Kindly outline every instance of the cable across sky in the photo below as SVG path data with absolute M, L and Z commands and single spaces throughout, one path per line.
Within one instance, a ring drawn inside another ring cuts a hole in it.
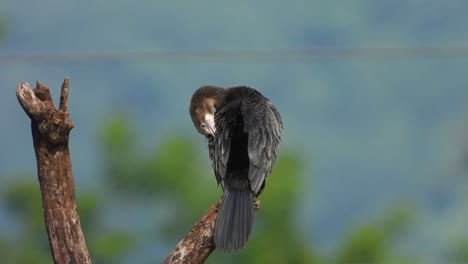
M 446 58 L 451 58 L 468 57 L 468 45 L 466 46 L 444 46 L 381 48 L 346 48 L 330 47 L 299 49 L 274 49 L 230 50 L 161 50 L 139 51 L 106 51 L 84 52 L 77 51 L 61 52 L 28 52 L 0 53 L 0 64 L 9 64 L 13 63 L 32 64 L 91 63 L 116 63 L 135 62 L 158 63 L 178 63 L 201 62 L 244 62 L 248 63 L 259 62 L 294 61 L 306 61 L 324 59 L 369 59 L 373 60 L 392 59 Z

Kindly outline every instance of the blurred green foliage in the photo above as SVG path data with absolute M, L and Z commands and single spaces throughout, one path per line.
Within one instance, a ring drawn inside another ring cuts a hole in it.
M 0 16 L 0 41 L 5 39 L 5 38 L 7 34 L 6 22 L 5 21 L 3 18 L 3 17 Z
M 103 186 L 86 193 L 77 189 L 77 202 L 81 221 L 94 263 L 133 263 L 128 256 L 136 257 L 139 262 L 158 262 L 185 234 L 200 216 L 222 193 L 215 180 L 207 158 L 207 151 L 202 149 L 191 139 L 175 134 L 168 135 L 161 143 L 147 151 L 147 143 L 139 141 L 130 119 L 124 115 L 111 117 L 104 123 L 100 132 L 102 174 Z M 303 236 L 296 227 L 298 214 L 296 205 L 302 192 L 301 181 L 303 162 L 301 156 L 295 151 L 283 147 L 273 172 L 268 178 L 265 192 L 260 196 L 261 207 L 256 214 L 254 233 L 244 250 L 239 253 L 227 255 L 216 251 L 209 257 L 207 263 L 395 263 L 414 263 L 416 258 L 400 256 L 393 250 L 414 216 L 407 207 L 388 211 L 375 221 L 358 225 L 340 241 L 340 245 L 332 255 L 320 254 Z M 4 230 L 0 230 L 0 263 L 52 263 L 44 227 L 39 189 L 35 177 L 31 175 L 8 185 L 2 195 L 2 201 L 16 227 L 14 239 L 10 239 Z M 123 220 L 116 227 L 111 224 L 115 219 L 128 218 L 126 206 L 143 208 L 139 219 Z M 454 255 L 454 260 L 466 260 L 466 241 L 457 245 Z M 141 234 L 134 230 L 142 219 L 150 220 L 150 227 Z M 142 254 L 141 249 L 150 245 L 159 245 L 159 254 Z M 150 206 L 145 211 L 145 205 L 155 205 L 161 206 L 155 209 Z
M 391 251 L 393 245 L 398 243 L 399 239 L 405 234 L 406 228 L 411 220 L 411 212 L 405 208 L 392 210 L 374 223 L 358 227 L 351 232 L 343 240 L 343 244 L 336 256 L 336 263 L 413 263 L 417 261 L 411 256 L 400 256 Z
M 468 263 L 468 240 L 466 239 L 460 239 L 462 240 L 458 241 L 455 243 L 453 251 L 450 257 L 452 261 L 452 262 L 467 263 Z

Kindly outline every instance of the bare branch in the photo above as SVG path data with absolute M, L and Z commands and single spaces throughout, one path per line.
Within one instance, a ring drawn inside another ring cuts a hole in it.
M 59 109 L 65 112 L 69 111 L 68 110 L 68 102 L 69 84 L 69 77 L 66 77 L 62 85 L 61 92 Z
M 222 197 L 207 210 L 187 234 L 176 246 L 169 254 L 164 261 L 163 264 L 184 264 L 182 263 L 201 264 L 206 260 L 215 248 L 213 238 L 215 225 L 219 207 Z M 253 204 L 256 210 L 260 208 L 260 201 L 258 200 Z
M 87 264 L 91 262 L 81 228 L 78 214 L 76 209 L 74 181 L 72 173 L 68 143 L 69 133 L 74 125 L 68 118 L 67 106 L 68 88 L 68 77 L 62 87 L 60 110 L 54 108 L 49 89 L 37 81 L 35 90 L 27 83 L 19 83 L 16 92 L 19 102 L 26 113 L 31 119 L 32 134 L 38 169 L 38 177 L 40 184 L 46 229 L 53 258 L 55 264 L 76 263 Z
M 36 95 L 31 88 L 28 82 L 24 83 L 19 83 L 16 91 L 17 97 L 21 105 L 26 113 L 30 118 L 36 120 L 43 119 L 45 118 L 40 115 L 44 115 L 47 111 L 46 107 L 42 101 L 36 97 Z
M 218 210 L 221 200 L 221 198 L 207 210 L 187 234 L 170 253 L 168 257 L 164 260 L 163 264 L 174 264 L 191 263 L 196 264 L 204 262 L 215 248 L 213 240 L 213 234 Z

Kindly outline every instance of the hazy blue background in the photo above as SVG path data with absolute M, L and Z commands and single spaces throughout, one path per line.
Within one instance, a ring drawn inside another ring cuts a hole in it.
M 0 147 L 0 187 L 20 174 L 36 171 L 28 119 L 17 102 L 14 92 L 17 82 L 39 80 L 51 88 L 54 98 L 58 98 L 60 84 L 65 76 L 71 77 L 70 114 L 76 126 L 71 133 L 71 152 L 78 193 L 89 188 L 99 189 L 100 173 L 98 158 L 99 127 L 113 111 L 130 115 L 141 142 L 159 142 L 174 131 L 191 138 L 199 145 L 199 155 L 207 155 L 203 140 L 196 132 L 188 115 L 188 104 L 194 89 L 206 84 L 225 86 L 246 84 L 257 88 L 275 104 L 283 116 L 285 130 L 282 148 L 300 152 L 306 165 L 301 182 L 302 187 L 297 216 L 298 227 L 324 255 L 334 249 L 337 240 L 350 229 L 382 213 L 387 208 L 409 205 L 417 209 L 417 217 L 399 246 L 426 259 L 444 259 L 451 240 L 468 238 L 468 190 L 467 171 L 463 161 L 468 147 L 468 47 L 468 2 L 464 1 L 231 1 L 20 1 L 0 2 L 0 14 L 6 33 L 0 43 Z M 391 55 L 383 48 L 422 49 L 429 47 L 445 47 L 445 53 L 431 52 L 419 57 L 417 50 Z M 131 52 L 152 52 L 166 56 L 140 57 Z M 341 53 L 342 49 L 360 49 L 352 55 Z M 257 52 L 272 51 L 265 56 L 243 55 Z M 275 51 L 304 52 L 280 56 Z M 241 52 L 238 57 L 229 57 L 224 52 Z M 202 56 L 198 51 L 220 51 Z M 275 185 L 275 178 L 270 178 L 268 184 Z

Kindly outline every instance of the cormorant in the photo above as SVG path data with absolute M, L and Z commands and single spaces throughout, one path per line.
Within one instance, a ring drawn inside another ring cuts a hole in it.
M 253 223 L 254 205 L 254 198 L 261 194 L 265 185 L 265 179 L 270 173 L 276 158 L 282 132 L 282 121 L 279 113 L 273 104 L 256 89 L 245 86 L 235 86 L 231 88 L 223 88 L 209 85 L 197 89 L 192 97 L 189 111 L 193 122 L 198 131 L 206 137 L 208 144 L 210 160 L 218 183 L 222 188 L 224 193 L 219 210 L 214 233 L 214 241 L 217 248 L 225 252 L 238 251 L 244 247 L 250 235 Z

